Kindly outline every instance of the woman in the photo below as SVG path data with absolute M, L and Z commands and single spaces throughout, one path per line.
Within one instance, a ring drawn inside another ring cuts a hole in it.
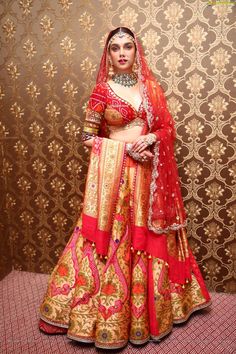
M 192 312 L 210 305 L 211 300 L 197 264 L 189 247 L 186 236 L 186 218 L 180 191 L 176 162 L 174 158 L 173 144 L 175 137 L 174 122 L 167 108 L 163 91 L 146 64 L 140 45 L 135 35 L 127 28 L 121 27 L 111 31 L 108 35 L 97 78 L 97 83 L 90 97 L 83 132 L 83 141 L 86 146 L 92 147 L 85 192 L 83 210 L 72 235 L 64 251 L 50 277 L 47 291 L 40 309 L 40 329 L 47 333 L 66 333 L 69 338 L 83 342 L 94 342 L 97 347 L 108 349 L 124 347 L 129 341 L 135 344 L 143 344 L 150 339 L 159 340 L 171 331 L 173 324 L 186 321 Z

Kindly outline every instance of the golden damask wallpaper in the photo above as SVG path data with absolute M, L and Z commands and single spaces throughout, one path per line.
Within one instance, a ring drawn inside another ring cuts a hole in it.
M 234 75 L 235 59 L 235 23 L 236 7 L 234 1 L 168 0 L 119 0 L 78 1 L 74 0 L 10 0 L 0 2 L 1 53 L 0 58 L 0 98 L 1 220 L 0 224 L 1 236 L 0 267 L 2 276 L 12 269 L 50 273 L 69 238 L 81 209 L 88 159 L 88 153 L 81 143 L 81 132 L 86 104 L 94 84 L 105 37 L 108 31 L 120 25 L 126 25 L 135 30 L 141 41 L 149 63 L 165 92 L 170 110 L 176 122 L 177 133 L 176 152 L 185 206 L 188 216 L 189 241 L 209 289 L 217 291 L 236 292 L 236 233 L 235 229 L 236 215 L 236 161 L 235 157 L 236 125 L 234 112 L 236 107 L 236 79 Z

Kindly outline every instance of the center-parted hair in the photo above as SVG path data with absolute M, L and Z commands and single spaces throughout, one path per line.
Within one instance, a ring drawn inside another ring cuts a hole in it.
M 122 31 L 122 32 L 127 34 L 131 36 L 135 39 L 135 37 L 133 33 L 129 28 L 125 27 L 117 27 L 117 28 L 113 30 L 110 32 L 106 41 L 106 44 L 108 44 L 111 38 L 120 31 Z

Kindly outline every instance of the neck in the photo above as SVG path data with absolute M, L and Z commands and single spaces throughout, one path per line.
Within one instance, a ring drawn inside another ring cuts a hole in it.
M 116 74 L 120 74 L 118 75 L 125 74 L 132 74 L 132 69 L 128 69 L 126 70 L 118 70 L 114 73 Z

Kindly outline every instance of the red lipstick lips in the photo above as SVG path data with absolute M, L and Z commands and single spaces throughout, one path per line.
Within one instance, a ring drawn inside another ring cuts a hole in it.
M 128 61 L 125 59 L 120 59 L 119 62 L 120 64 L 124 64 Z

